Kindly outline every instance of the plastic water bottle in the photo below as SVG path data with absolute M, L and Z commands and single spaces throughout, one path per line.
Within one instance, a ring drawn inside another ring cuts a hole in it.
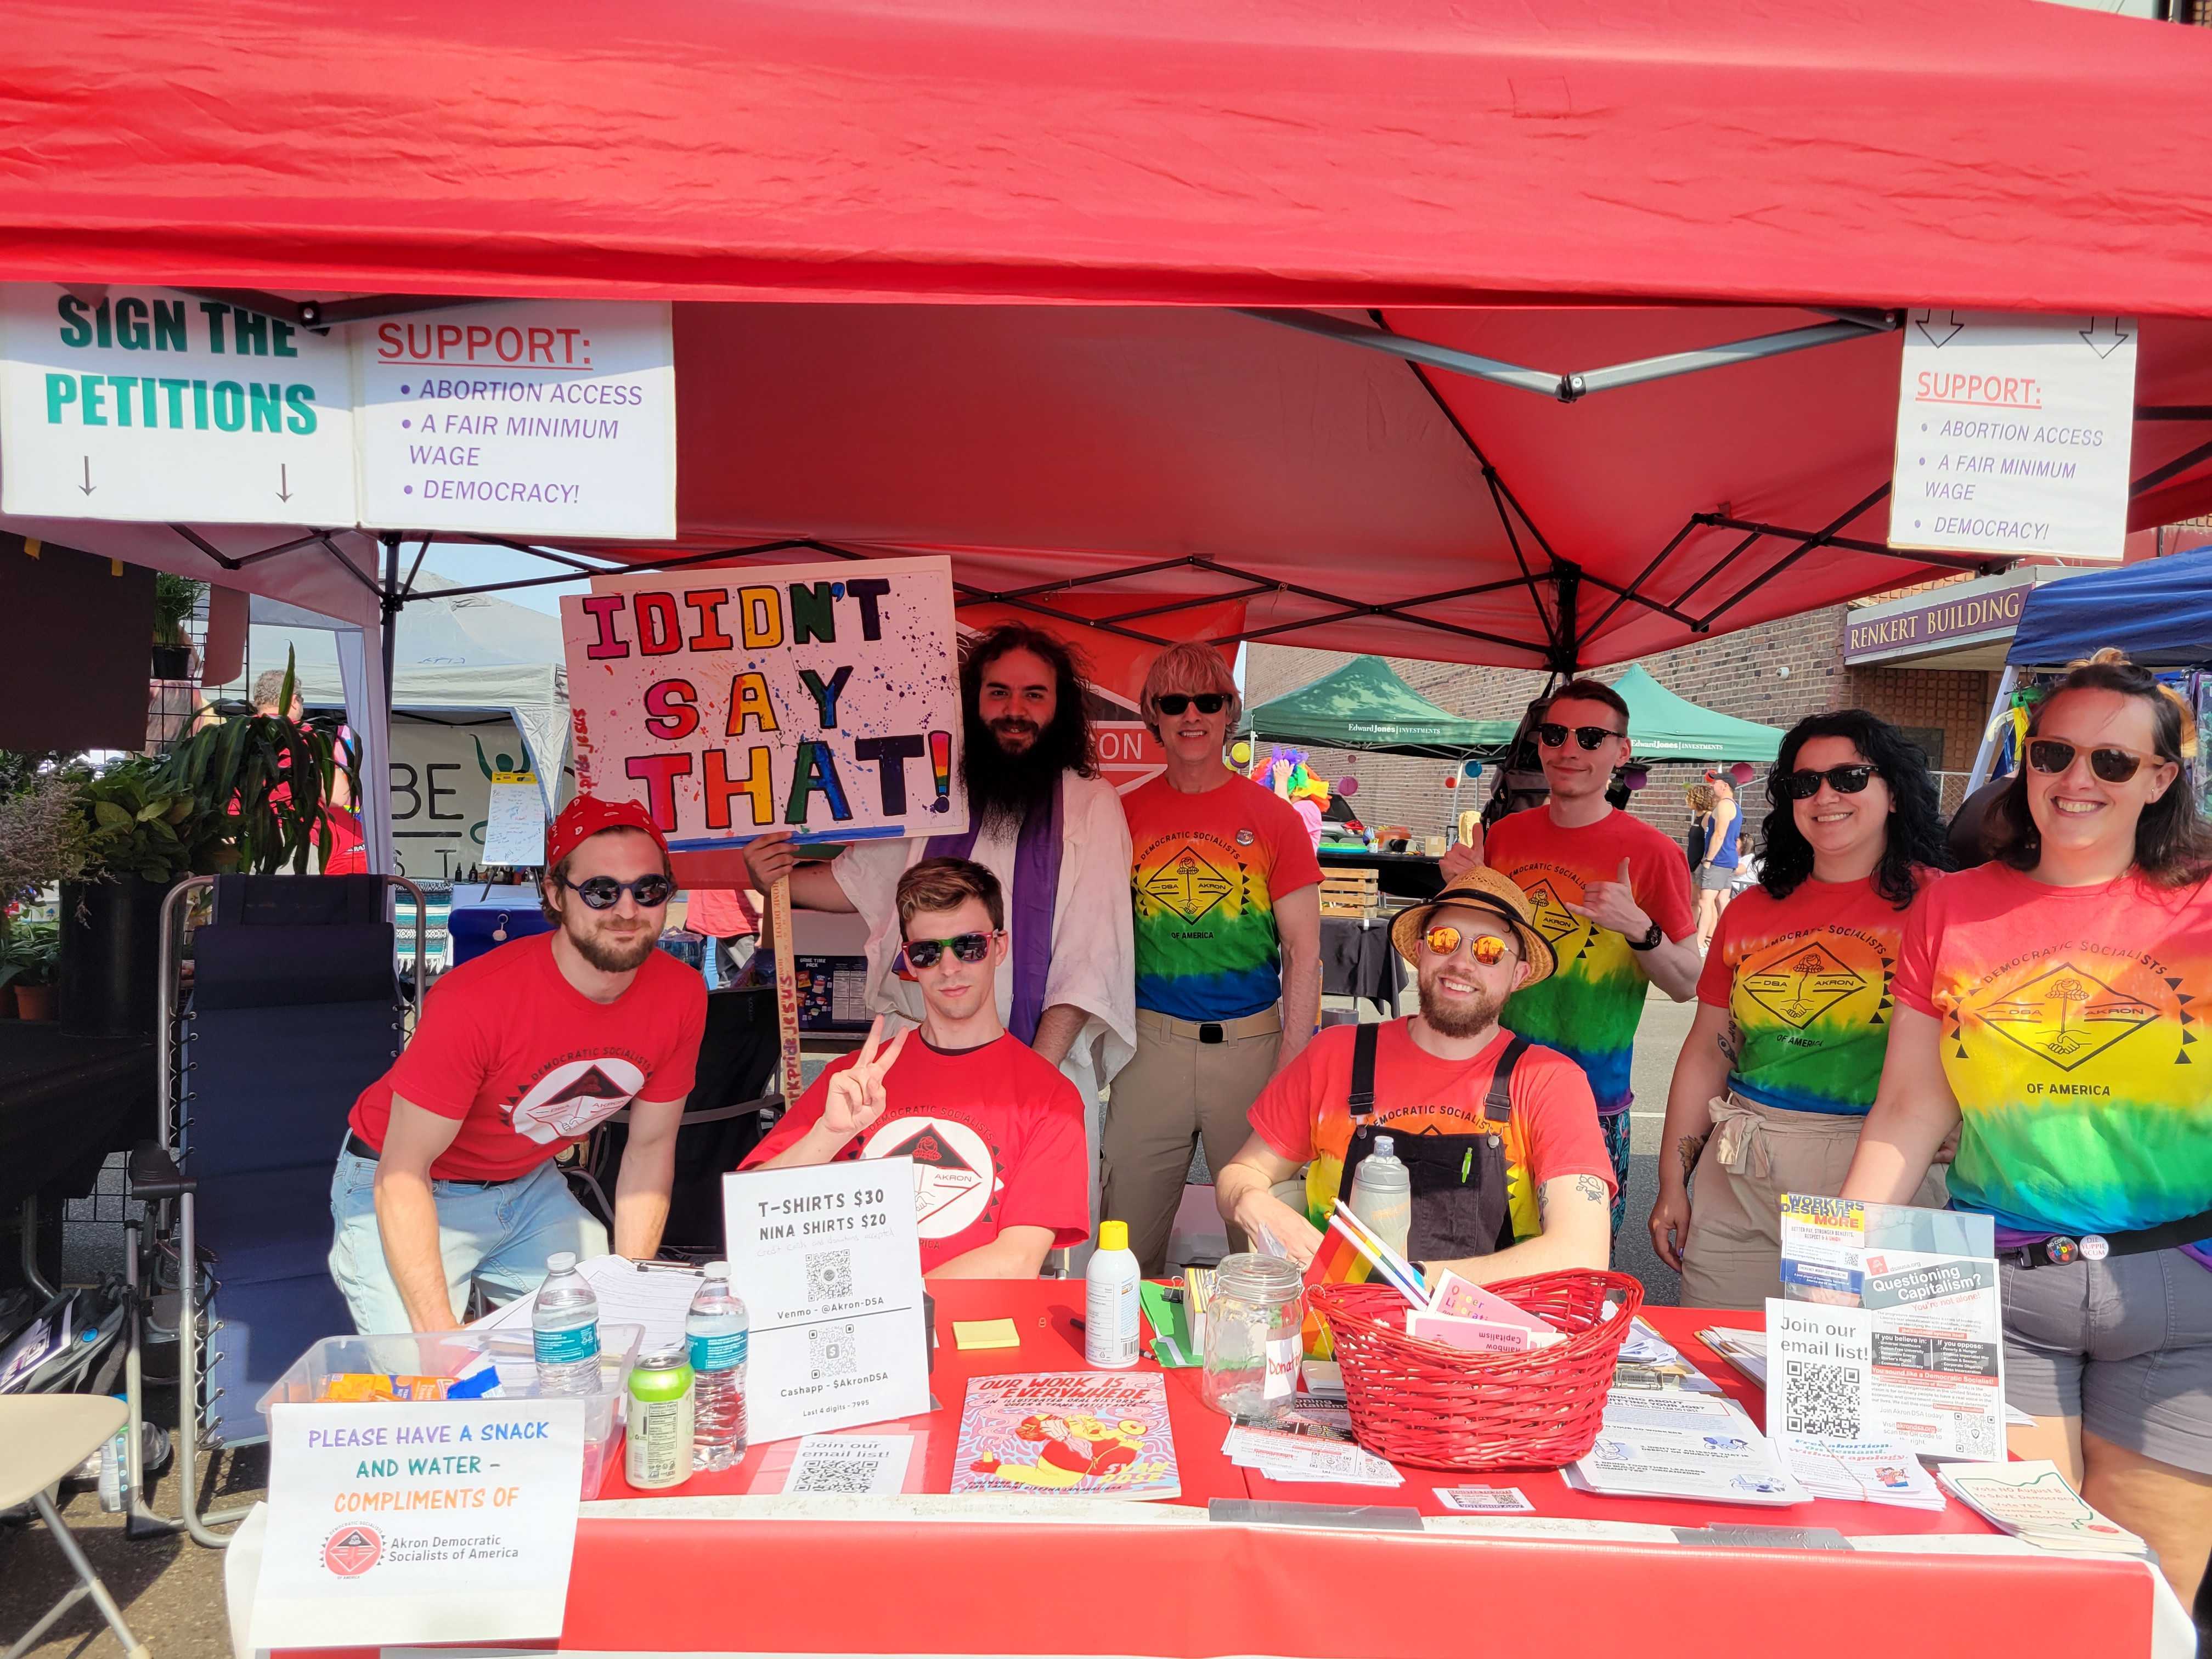
M 691 1303 L 685 1323 L 690 1363 L 696 1377 L 692 1468 L 698 1472 L 726 1469 L 740 1462 L 747 1446 L 745 1382 L 750 1327 L 748 1310 L 730 1285 L 728 1264 L 717 1261 L 706 1266 L 704 1281 Z
M 538 1292 L 532 1315 L 533 1343 L 539 1392 L 543 1395 L 596 1395 L 600 1389 L 599 1304 L 591 1286 L 576 1271 L 576 1257 L 570 1252 L 558 1252 L 548 1258 L 548 1277 Z
M 1373 1233 L 1403 1257 L 1408 1249 L 1412 1214 L 1410 1173 L 1406 1164 L 1395 1156 L 1395 1141 L 1389 1135 L 1376 1135 L 1373 1152 L 1357 1165 L 1349 1204 L 1353 1213 Z
M 1100 1225 L 1099 1247 L 1086 1268 L 1085 1329 L 1085 1362 L 1092 1367 L 1120 1369 L 1133 1366 L 1139 1359 L 1139 1290 L 1140 1273 L 1137 1259 L 1128 1247 L 1127 1224 L 1118 1220 L 1106 1220 Z
M 128 1465 L 128 1419 L 101 1447 L 99 1455 L 98 1493 L 100 1508 L 105 1512 L 119 1512 L 125 1506 L 125 1496 L 129 1485 Z

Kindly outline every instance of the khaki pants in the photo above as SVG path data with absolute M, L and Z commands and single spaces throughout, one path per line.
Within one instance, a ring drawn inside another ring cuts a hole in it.
M 1863 1118 L 1842 1115 L 1799 1112 L 1764 1106 L 1730 1093 L 1711 1103 L 1714 1127 L 1699 1158 L 1691 1185 L 1692 1214 L 1683 1257 L 1680 1305 L 1698 1308 L 1763 1309 L 1766 1299 L 1783 1295 L 1779 1273 L 1779 1201 L 1784 1194 L 1838 1197 L 1856 1150 Z M 1923 1207 L 1942 1207 L 1948 1197 L 1944 1170 L 1932 1167 L 1911 1203 Z
M 1113 1080 L 1102 1140 L 1105 1174 L 1100 1218 L 1125 1220 L 1141 1271 L 1148 1277 L 1162 1274 L 1176 1212 L 1182 1198 L 1194 1143 L 1202 1139 L 1208 1168 L 1218 1171 L 1240 1151 L 1249 1134 L 1248 1109 L 1273 1072 L 1279 1043 L 1280 1016 L 1276 1009 L 1220 1024 L 1221 1042 L 1201 1042 L 1201 1025 L 1140 1009 L 1136 1012 L 1136 1054 Z M 1232 1252 L 1248 1248 L 1238 1229 L 1229 1233 Z

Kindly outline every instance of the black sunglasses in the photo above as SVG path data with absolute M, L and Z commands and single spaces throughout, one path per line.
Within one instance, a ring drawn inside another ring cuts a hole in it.
M 959 961 L 971 964 L 983 961 L 997 933 L 976 932 L 946 939 L 914 939 L 905 941 L 902 948 L 907 964 L 915 969 L 926 969 L 937 966 L 945 948 L 950 947 Z
M 1816 794 L 1824 782 L 1839 794 L 1853 794 L 1863 792 L 1879 769 L 1869 763 L 1850 763 L 1821 770 L 1797 769 L 1783 775 L 1778 781 L 1778 788 L 1786 798 L 1795 800 L 1809 799 Z
M 1170 693 L 1158 696 L 1154 700 L 1155 706 L 1160 712 L 1175 717 L 1182 714 L 1194 703 L 1200 713 L 1210 715 L 1218 714 L 1231 701 L 1226 695 L 1213 693 L 1191 695 Z
M 610 876 L 594 876 L 579 883 L 562 878 L 562 885 L 577 893 L 588 908 L 604 911 L 616 905 L 624 892 L 631 893 L 641 908 L 653 908 L 665 904 L 676 889 L 672 881 L 665 875 L 655 873 L 644 876 L 628 883 L 618 882 Z
M 2092 771 L 2102 781 L 2116 784 L 2126 781 L 2134 776 L 2147 757 L 2118 746 L 2099 746 L 2087 751 Z M 2036 771 L 2051 775 L 2062 775 L 2069 769 L 2081 750 L 2077 745 L 2061 738 L 2031 738 L 2027 744 L 2028 764 Z
M 1580 749 L 1587 751 L 1598 750 L 1606 739 L 1624 737 L 1624 733 L 1601 727 L 1585 726 L 1571 728 Z M 1546 721 L 1535 728 L 1539 741 L 1544 747 L 1555 749 L 1563 746 L 1571 729 L 1561 724 Z

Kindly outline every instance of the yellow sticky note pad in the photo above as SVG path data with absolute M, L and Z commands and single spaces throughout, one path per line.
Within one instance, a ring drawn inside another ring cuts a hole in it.
M 1011 1348 L 1019 1346 L 1019 1338 L 1013 1321 L 1008 1317 L 996 1320 L 975 1322 L 954 1322 L 953 1326 L 957 1348 L 963 1351 Z

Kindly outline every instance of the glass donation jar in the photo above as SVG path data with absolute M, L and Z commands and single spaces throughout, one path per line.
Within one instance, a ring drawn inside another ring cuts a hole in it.
M 1206 1310 L 1201 1389 L 1210 1407 L 1242 1422 L 1268 1422 L 1289 1409 L 1295 1392 L 1305 1309 L 1301 1274 L 1288 1260 L 1248 1253 L 1226 1256 L 1217 1266 L 1213 1291 Z

